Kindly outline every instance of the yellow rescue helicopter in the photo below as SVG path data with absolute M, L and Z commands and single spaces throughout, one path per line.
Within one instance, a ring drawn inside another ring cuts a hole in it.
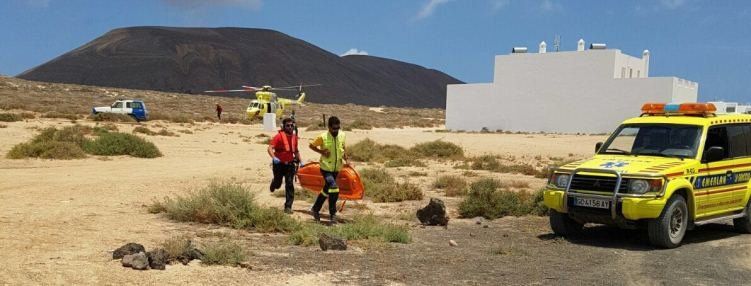
M 256 99 L 252 99 L 246 110 L 247 118 L 251 120 L 255 118 L 263 118 L 264 114 L 269 113 L 275 113 L 277 118 L 282 119 L 285 109 L 289 109 L 288 106 L 294 105 L 298 105 L 302 106 L 306 96 L 305 92 L 303 91 L 303 87 L 320 86 L 320 84 L 312 84 L 310 85 L 303 85 L 293 86 L 274 88 L 268 85 L 265 85 L 261 87 L 247 86 L 243 85 L 243 89 L 229 90 L 214 90 L 204 91 L 207 93 L 222 93 L 245 92 L 255 92 Z M 298 93 L 295 99 L 279 98 L 273 91 L 297 91 Z

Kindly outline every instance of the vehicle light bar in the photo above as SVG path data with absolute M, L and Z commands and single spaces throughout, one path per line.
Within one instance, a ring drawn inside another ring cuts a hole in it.
M 679 104 L 673 103 L 668 104 L 664 103 L 646 103 L 641 107 L 642 114 L 653 115 L 700 115 L 705 116 L 714 114 L 717 108 L 711 103 L 683 103 Z

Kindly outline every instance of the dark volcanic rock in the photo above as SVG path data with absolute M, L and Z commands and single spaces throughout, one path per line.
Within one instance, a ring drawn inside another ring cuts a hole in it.
M 126 255 L 133 254 L 141 252 L 145 252 L 145 248 L 141 244 L 133 243 L 127 243 L 113 252 L 113 259 L 118 259 L 122 258 Z
M 346 241 L 341 238 L 334 236 L 329 235 L 324 233 L 325 234 L 320 234 L 319 239 L 319 244 L 320 248 L 324 251 L 331 250 L 347 250 L 347 245 Z
M 163 249 L 157 249 L 146 253 L 148 259 L 149 265 L 151 269 L 165 270 L 168 262 L 169 254 Z
M 355 55 L 341 57 L 304 41 L 273 30 L 242 28 L 185 28 L 163 27 L 131 27 L 113 30 L 78 48 L 17 76 L 29 80 L 191 93 L 212 89 L 238 88 L 242 85 L 256 85 L 288 86 L 303 83 L 319 83 L 324 85 L 308 90 L 308 101 L 322 103 L 349 103 L 372 105 L 445 108 L 446 85 L 462 82 L 442 72 L 403 62 L 371 56 Z
M 436 225 L 447 226 L 449 218 L 446 215 L 445 206 L 443 202 L 439 199 L 435 198 L 431 198 L 430 202 L 425 208 L 418 210 L 416 215 L 422 224 L 427 225 Z

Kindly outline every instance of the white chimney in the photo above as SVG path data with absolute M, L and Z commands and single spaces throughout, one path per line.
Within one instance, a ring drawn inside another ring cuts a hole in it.
M 585 45 L 585 43 L 583 39 L 580 39 L 577 43 L 577 51 L 584 51 Z
M 546 53 L 546 46 L 547 46 L 545 41 L 542 41 L 539 45 L 539 53 L 544 54 L 542 53 Z
M 650 52 L 648 50 L 644 50 L 642 55 L 642 59 L 644 62 L 644 77 L 648 77 L 649 69 Z

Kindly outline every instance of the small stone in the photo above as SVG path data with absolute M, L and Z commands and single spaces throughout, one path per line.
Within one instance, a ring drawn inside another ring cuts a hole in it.
M 251 270 L 252 269 L 252 265 L 250 265 L 250 263 L 246 261 L 244 262 L 239 263 L 239 267 Z
M 148 258 L 144 252 L 140 252 L 132 255 L 131 267 L 134 269 L 139 270 L 145 270 L 149 268 L 149 262 Z
M 149 267 L 152 269 L 164 270 L 166 269 L 166 265 L 168 261 L 168 253 L 163 249 L 157 249 L 146 253 L 149 263 Z
M 453 240 L 449 240 L 449 245 L 452 246 L 458 246 L 457 242 Z
M 319 237 L 319 244 L 320 248 L 324 251 L 331 250 L 347 250 L 347 244 L 345 240 L 341 238 L 323 233 Z
M 470 237 L 474 237 L 475 236 L 471 231 L 469 234 Z
M 483 228 L 489 228 L 489 226 L 487 225 L 483 225 Z
M 124 257 L 126 255 L 135 254 L 141 252 L 145 252 L 145 248 L 141 244 L 133 243 L 127 243 L 114 251 L 113 254 L 113 259 L 120 259 Z

